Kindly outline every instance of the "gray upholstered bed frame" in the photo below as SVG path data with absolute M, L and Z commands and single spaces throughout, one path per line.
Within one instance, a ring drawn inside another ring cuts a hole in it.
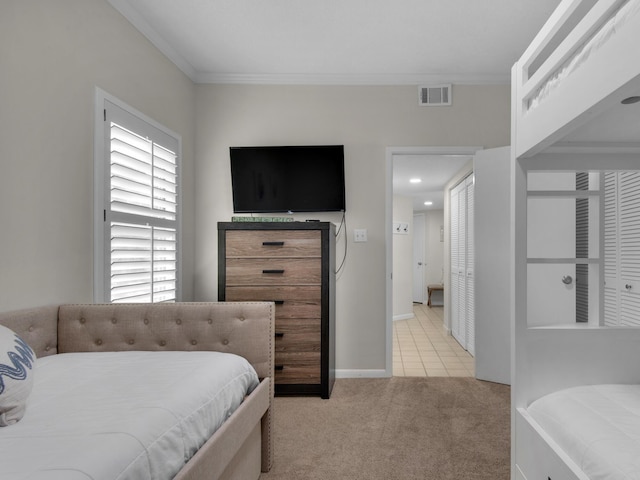
M 222 303 L 126 304 L 98 304 L 49 306 L 4 313 L 0 313 L 0 323 L 12 329 L 30 345 L 39 357 L 60 353 L 138 350 L 152 351 L 191 350 L 206 350 L 234 353 L 245 357 L 255 368 L 261 381 L 259 387 L 250 394 L 240 407 L 206 443 L 176 476 L 175 480 L 236 479 L 257 479 L 262 471 L 270 470 L 273 454 L 271 432 L 271 408 L 273 400 L 274 338 L 274 305 L 270 303 L 248 302 Z

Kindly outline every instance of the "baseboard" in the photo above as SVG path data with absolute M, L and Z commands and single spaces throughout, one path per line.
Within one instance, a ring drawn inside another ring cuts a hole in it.
M 393 321 L 405 320 L 414 318 L 416 316 L 412 313 L 407 313 L 409 314 L 394 315 L 393 317 Z
M 364 369 L 360 370 L 354 369 L 337 369 L 335 372 L 336 378 L 387 378 L 392 376 L 392 374 L 383 369 Z

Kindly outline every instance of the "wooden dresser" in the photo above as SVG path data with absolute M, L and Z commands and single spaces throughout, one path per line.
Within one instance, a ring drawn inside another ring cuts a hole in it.
M 319 395 L 323 398 L 329 398 L 335 379 L 335 225 L 329 222 L 222 222 L 218 224 L 219 267 L 218 274 L 218 296 L 220 301 L 272 301 L 276 303 L 275 374 L 275 395 Z

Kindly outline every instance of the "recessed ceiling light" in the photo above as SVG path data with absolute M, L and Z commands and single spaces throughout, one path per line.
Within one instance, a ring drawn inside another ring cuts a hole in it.
M 421 183 L 421 178 L 412 178 L 408 181 L 410 181 L 410 183 Z
M 425 200 L 424 205 L 428 206 L 433 205 L 433 202 L 431 201 L 426 201 Z
M 639 102 L 640 102 L 640 96 L 631 96 L 622 100 L 621 103 L 625 105 L 633 104 Z

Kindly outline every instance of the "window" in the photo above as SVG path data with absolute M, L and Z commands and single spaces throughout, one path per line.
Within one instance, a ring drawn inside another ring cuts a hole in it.
M 180 285 L 180 204 L 179 183 L 180 137 L 102 91 L 98 91 L 96 97 L 95 214 L 95 281 L 94 294 L 96 302 L 132 302 L 136 303 L 159 302 L 172 302 L 179 299 Z

